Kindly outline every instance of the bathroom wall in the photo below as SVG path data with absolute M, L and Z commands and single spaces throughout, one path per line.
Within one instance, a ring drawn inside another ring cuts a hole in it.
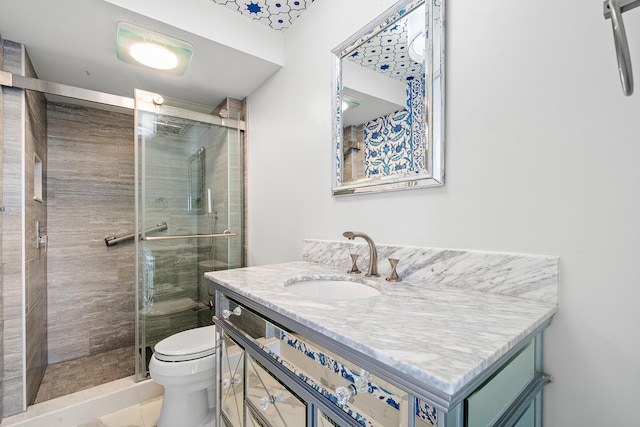
M 50 102 L 47 109 L 48 129 L 48 183 L 47 188 L 49 232 L 48 265 L 48 309 L 49 363 L 52 364 L 134 344 L 135 324 L 135 247 L 132 241 L 109 247 L 105 246 L 104 238 L 128 234 L 134 231 L 134 172 L 133 115 L 84 106 Z
M 34 200 L 34 159 L 36 154 L 44 163 L 42 176 L 46 181 L 46 117 L 44 113 L 44 97 L 38 94 L 10 88 L 3 88 L 3 161 L 2 165 L 3 181 L 3 201 L 6 211 L 3 215 L 3 289 L 3 388 L 3 415 L 7 416 L 21 411 L 34 400 L 46 366 L 47 351 L 46 316 L 47 291 L 46 286 L 46 257 L 42 249 L 36 249 L 36 220 L 43 226 L 47 227 L 46 196 L 41 200 Z M 5 70 L 22 75 L 36 76 L 25 50 L 19 44 L 4 41 L 4 60 Z
M 640 377 L 639 309 L 640 245 L 640 168 L 636 167 L 640 152 L 640 92 L 625 98 L 620 88 L 610 21 L 603 20 L 601 1 L 568 0 L 561 2 L 447 1 L 446 108 L 446 185 L 440 188 L 338 198 L 331 197 L 331 50 L 354 32 L 393 4 L 393 0 L 316 1 L 286 34 L 286 66 L 248 98 L 250 141 L 248 163 L 249 231 L 250 265 L 301 260 L 303 238 L 338 240 L 347 228 L 367 232 L 379 243 L 558 255 L 560 260 L 559 312 L 545 335 L 545 365 L 555 381 L 545 389 L 545 426 L 609 425 L 637 426 L 637 402 L 640 396 L 635 380 Z M 633 63 L 640 64 L 640 13 L 637 9 L 624 13 Z

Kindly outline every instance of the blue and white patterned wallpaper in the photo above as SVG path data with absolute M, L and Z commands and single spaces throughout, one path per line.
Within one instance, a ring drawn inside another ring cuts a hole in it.
M 288 28 L 314 0 L 211 0 L 218 4 L 224 6 L 245 16 L 278 30 L 283 30 Z
M 425 167 L 424 114 L 424 97 L 425 93 L 424 78 L 409 81 L 407 85 L 407 108 L 375 119 L 364 124 L 364 174 L 366 178 L 378 177 L 424 171 Z
M 423 65 L 414 61 L 410 58 L 408 50 L 407 23 L 406 18 L 398 21 L 348 54 L 346 58 L 359 65 L 373 70 L 381 74 L 403 81 L 410 81 L 419 78 L 424 74 Z

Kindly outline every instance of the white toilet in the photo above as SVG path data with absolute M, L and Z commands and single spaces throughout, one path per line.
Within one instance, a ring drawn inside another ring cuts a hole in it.
M 162 340 L 155 345 L 154 352 L 149 365 L 149 370 L 153 380 L 164 386 L 164 394 L 161 411 L 157 427 L 214 427 L 215 399 L 215 326 L 208 326 L 180 332 Z

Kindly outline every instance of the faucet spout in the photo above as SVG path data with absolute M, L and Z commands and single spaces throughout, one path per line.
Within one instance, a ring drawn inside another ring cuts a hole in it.
M 350 240 L 353 240 L 357 237 L 364 239 L 367 243 L 369 247 L 369 265 L 365 276 L 370 277 L 379 277 L 378 269 L 377 254 L 377 250 L 374 242 L 369 236 L 364 233 L 351 231 L 344 231 L 343 236 Z

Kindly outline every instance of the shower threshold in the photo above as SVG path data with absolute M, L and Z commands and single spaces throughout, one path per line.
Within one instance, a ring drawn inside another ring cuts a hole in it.
M 2 426 L 27 427 L 41 427 L 45 426 L 70 427 L 100 425 L 99 419 L 135 406 L 152 405 L 159 408 L 158 404 L 161 400 L 164 390 L 162 386 L 149 379 L 136 383 L 134 376 L 131 376 L 30 406 L 26 412 L 9 417 L 2 420 Z

